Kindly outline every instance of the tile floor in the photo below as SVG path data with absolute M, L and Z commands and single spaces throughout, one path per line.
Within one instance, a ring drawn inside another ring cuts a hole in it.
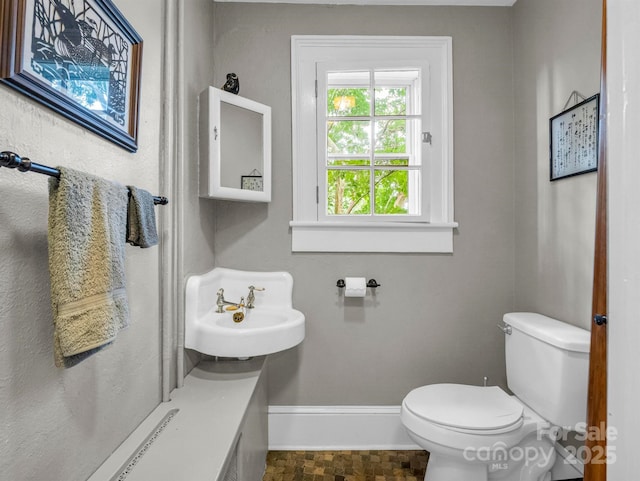
M 269 451 L 267 457 L 267 464 L 265 473 L 262 481 L 423 481 L 429 454 L 425 451 L 371 451 Z M 580 478 L 566 481 L 584 481 Z
M 375 451 L 269 451 L 267 458 L 267 464 L 263 481 L 423 481 L 428 457 L 428 453 L 424 451 Z

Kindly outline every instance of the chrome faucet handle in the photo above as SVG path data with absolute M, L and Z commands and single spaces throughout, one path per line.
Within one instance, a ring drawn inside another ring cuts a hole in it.
M 248 287 L 249 291 L 249 293 L 246 300 L 246 307 L 250 309 L 254 308 L 255 306 L 255 298 L 254 291 L 263 291 L 266 289 L 261 287 L 256 287 L 252 285 Z

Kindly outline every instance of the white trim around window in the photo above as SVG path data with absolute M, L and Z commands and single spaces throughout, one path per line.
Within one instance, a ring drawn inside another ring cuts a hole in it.
M 334 36 L 292 36 L 292 64 L 293 218 L 290 224 L 292 231 L 292 250 L 303 252 L 422 252 L 453 253 L 453 231 L 457 226 L 453 216 L 453 122 L 452 79 L 452 42 L 450 37 Z M 388 59 L 414 61 L 417 57 L 429 64 L 429 93 L 432 106 L 428 121 L 430 131 L 434 133 L 429 156 L 429 180 L 423 188 L 424 195 L 429 195 L 429 211 L 425 221 L 418 222 L 404 221 L 400 218 L 373 222 L 342 219 L 338 222 L 329 220 L 318 212 L 318 190 L 316 104 L 316 71 L 318 65 L 328 61 L 355 61 Z

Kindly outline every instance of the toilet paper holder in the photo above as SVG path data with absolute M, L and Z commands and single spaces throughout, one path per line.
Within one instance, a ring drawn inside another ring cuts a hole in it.
M 374 279 L 369 279 L 366 285 L 367 287 L 372 288 L 376 288 L 382 286 Z M 344 279 L 338 279 L 336 286 L 339 288 L 344 288 L 346 284 Z

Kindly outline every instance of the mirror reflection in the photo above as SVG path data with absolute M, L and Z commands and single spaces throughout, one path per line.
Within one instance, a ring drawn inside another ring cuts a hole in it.
M 221 100 L 220 105 L 220 153 L 222 161 L 220 167 L 220 182 L 223 187 L 238 188 L 257 191 L 263 191 L 263 179 L 262 174 L 264 153 L 263 148 L 263 115 L 257 112 L 231 104 Z

